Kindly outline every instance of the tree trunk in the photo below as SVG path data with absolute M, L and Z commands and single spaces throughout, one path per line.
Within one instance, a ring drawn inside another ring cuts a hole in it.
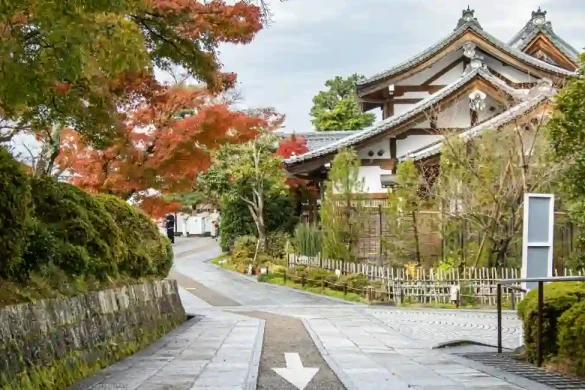
M 501 239 L 499 247 L 497 251 L 497 260 L 496 267 L 503 267 L 505 264 L 506 257 L 511 239 L 512 238 L 507 238 L 502 240 Z
M 415 253 L 417 264 L 417 266 L 421 267 L 421 262 L 420 247 L 418 229 L 417 224 L 416 211 L 412 211 L 413 226 L 413 230 L 415 242 Z

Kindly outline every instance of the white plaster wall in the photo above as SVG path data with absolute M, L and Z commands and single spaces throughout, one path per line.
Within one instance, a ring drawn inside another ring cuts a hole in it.
M 462 56 L 462 50 L 458 50 L 455 52 L 450 54 L 443 58 L 433 65 L 416 74 L 398 82 L 396 85 L 419 85 L 421 84 Z
M 469 100 L 465 95 L 463 98 L 457 101 L 452 105 L 443 111 L 438 114 L 437 123 L 437 127 L 442 128 L 466 128 L 470 126 L 471 121 L 470 116 Z
M 464 66 L 462 62 L 452 69 L 431 83 L 431 85 L 447 85 L 452 83 L 456 81 L 461 78 L 464 70 Z
M 533 82 L 538 80 L 538 77 L 530 75 L 515 68 L 511 66 L 504 66 L 502 62 L 495 58 L 484 53 L 484 63 L 490 68 L 496 71 L 506 77 L 510 80 L 514 82 L 520 83 Z
M 370 166 L 366 167 L 363 166 L 359 168 L 359 177 L 364 180 L 364 192 L 369 193 L 386 193 L 388 189 L 382 188 L 381 182 L 380 175 L 386 174 L 390 174 L 393 172 L 390 170 L 385 170 L 375 166 L 370 168 Z
M 485 110 L 479 112 L 478 115 L 478 121 L 481 122 L 497 115 L 501 113 L 504 109 L 504 107 L 502 106 L 495 100 L 489 96 L 487 96 L 486 99 L 486 106 Z M 490 111 L 490 107 L 494 107 L 496 111 Z
M 416 128 L 420 129 L 420 128 L 424 129 L 428 129 L 431 127 L 430 120 L 425 120 L 412 126 L 412 128 Z
M 425 146 L 430 144 L 443 138 L 443 135 L 430 134 L 426 135 L 411 135 L 404 139 L 397 139 L 397 157 L 400 157 L 404 155 L 415 151 Z
M 395 98 L 398 99 L 403 99 L 418 98 L 422 98 L 422 99 L 430 97 L 431 95 L 430 93 L 422 91 L 418 91 L 420 92 L 408 92 L 401 96 Z
M 374 144 L 366 146 L 362 149 L 358 150 L 358 157 L 361 159 L 390 159 L 390 143 L 388 138 Z M 370 157 L 368 154 L 369 150 L 374 152 L 374 156 Z M 384 154 L 381 156 L 378 155 L 378 151 L 384 150 Z
M 399 115 L 408 111 L 413 108 L 416 104 L 395 104 L 394 107 L 394 116 Z

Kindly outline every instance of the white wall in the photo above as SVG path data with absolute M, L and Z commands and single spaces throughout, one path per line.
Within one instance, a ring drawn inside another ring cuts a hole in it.
M 464 95 L 461 99 L 457 101 L 446 109 L 438 114 L 437 123 L 437 128 L 465 128 L 469 127 L 471 123 L 469 101 L 468 97 Z
M 457 50 L 457 51 L 446 56 L 430 67 L 425 69 L 424 70 L 405 79 L 398 82 L 396 85 L 419 85 L 438 73 L 450 64 L 462 56 L 462 50 Z
M 358 151 L 358 157 L 361 159 L 390 159 L 390 143 L 388 138 L 371 145 L 369 145 Z M 374 156 L 370 157 L 368 154 L 369 150 L 374 152 Z M 381 156 L 378 155 L 378 151 L 384 150 L 384 154 Z
M 504 107 L 498 102 L 494 99 L 487 95 L 486 100 L 486 106 L 485 110 L 479 112 L 478 115 L 478 121 L 482 122 L 483 121 L 495 116 L 501 113 L 504 109 Z M 495 111 L 491 112 L 489 107 L 494 107 Z
M 502 62 L 495 58 L 484 53 L 484 63 L 490 68 L 501 74 L 510 80 L 514 82 L 520 83 L 533 82 L 538 80 L 538 77 L 530 75 L 515 68 L 511 66 L 504 66 Z
M 464 64 L 460 63 L 443 75 L 436 80 L 431 83 L 431 85 L 447 85 L 453 83 L 462 77 L 464 69 Z
M 426 135 L 411 135 L 404 139 L 397 139 L 397 157 L 400 157 L 404 155 L 415 151 L 425 146 L 430 144 L 443 138 L 443 135 L 430 134 Z
M 372 166 L 365 167 L 363 166 L 359 168 L 359 177 L 364 180 L 364 192 L 369 193 L 386 193 L 388 189 L 382 188 L 381 182 L 380 175 L 385 174 L 390 174 L 393 172 L 390 170 L 384 170 L 379 167 L 375 166 L 371 167 Z
M 395 104 L 394 107 L 394 116 L 404 113 L 412 109 L 416 104 Z

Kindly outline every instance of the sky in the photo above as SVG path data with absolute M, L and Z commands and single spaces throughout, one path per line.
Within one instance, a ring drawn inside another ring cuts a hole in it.
M 484 30 L 506 42 L 521 29 L 539 6 L 548 12 L 547 17 L 556 33 L 581 52 L 585 46 L 585 0 L 329 0 L 272 0 L 271 8 L 274 15 L 272 24 L 259 33 L 252 43 L 238 46 L 228 45 L 221 47 L 221 59 L 227 71 L 238 73 L 238 88 L 242 94 L 242 107 L 273 107 L 286 116 L 285 130 L 300 132 L 313 130 L 309 114 L 313 96 L 323 89 L 325 81 L 338 75 L 347 76 L 356 72 L 368 76 L 385 70 L 412 57 L 449 34 L 455 27 L 463 9 L 470 5 Z

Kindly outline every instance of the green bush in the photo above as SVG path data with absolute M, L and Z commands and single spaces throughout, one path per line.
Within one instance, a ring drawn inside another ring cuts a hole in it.
M 32 183 L 32 196 L 36 222 L 31 232 L 36 233 L 42 230 L 46 231 L 45 235 L 27 251 L 25 262 L 34 262 L 36 266 L 53 262 L 71 276 L 88 275 L 94 275 L 103 279 L 118 276 L 118 264 L 124 258 L 125 249 L 121 236 L 121 232 L 111 215 L 106 211 L 102 204 L 93 197 L 82 190 L 72 185 L 58 182 L 50 178 L 33 178 Z M 51 248 L 50 252 L 42 249 L 45 245 Z
M 322 250 L 322 233 L 315 224 L 305 223 L 300 223 L 296 228 L 294 234 L 294 245 L 300 255 L 310 256 L 313 257 L 318 255 Z
M 241 200 L 224 197 L 221 201 L 220 245 L 223 251 L 232 251 L 237 237 L 249 235 L 257 236 L 257 229 L 255 224 L 248 209 L 248 205 Z M 277 195 L 265 199 L 265 213 L 264 218 L 267 231 L 270 232 L 280 231 L 290 233 L 299 219 L 295 214 L 295 209 L 294 200 L 288 195 Z
M 282 259 L 286 257 L 286 246 L 290 236 L 288 233 L 281 231 L 276 231 L 268 234 L 266 251 L 268 255 L 274 258 L 278 259 Z
M 119 272 L 135 278 L 150 276 L 166 277 L 172 265 L 173 255 L 172 248 L 169 240 L 161 235 L 157 226 L 152 222 L 150 218 L 139 209 L 114 196 L 108 195 L 99 195 L 95 197 L 110 214 L 121 232 L 124 249 L 119 265 Z
M 27 227 L 31 205 L 31 192 L 28 174 L 24 171 L 22 167 L 4 148 L 0 147 L 0 276 L 5 278 L 15 276 L 21 276 L 17 269 L 26 247 Z
M 347 283 L 348 287 L 352 289 L 363 289 L 367 288 L 370 284 L 370 282 L 366 275 L 360 274 L 351 274 L 347 275 L 342 275 L 339 280 L 337 284 L 343 284 Z M 355 292 L 359 294 L 361 292 L 357 291 Z
M 239 236 L 235 241 L 232 253 L 232 258 L 234 262 L 239 262 L 245 259 L 253 259 L 255 255 L 257 243 L 256 237 L 251 235 Z
M 585 300 L 573 305 L 571 308 L 563 313 L 558 322 L 558 333 L 559 356 L 570 363 L 574 372 L 580 376 L 585 377 Z
M 575 304 L 585 297 L 585 283 L 579 282 L 574 282 L 570 283 L 552 283 L 544 285 L 543 328 L 543 355 L 545 358 L 556 355 L 558 351 L 558 322 L 560 317 Z M 538 293 L 537 289 L 533 289 L 528 293 L 523 301 L 518 305 L 518 315 L 523 320 L 524 335 L 527 357 L 532 361 L 536 360 L 537 321 L 538 315 Z

